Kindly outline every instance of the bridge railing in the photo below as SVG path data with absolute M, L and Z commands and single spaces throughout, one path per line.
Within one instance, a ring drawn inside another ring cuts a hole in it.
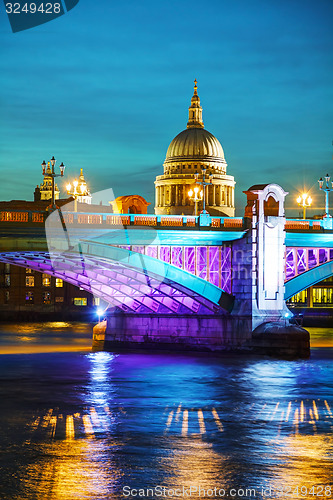
M 63 211 L 63 215 L 65 223 L 69 224 L 125 226 L 129 225 L 142 226 L 167 227 L 195 227 L 206 226 L 211 228 L 234 229 L 244 230 L 248 227 L 246 218 L 236 217 L 221 217 L 206 215 L 193 216 L 187 215 L 162 215 L 140 214 L 120 214 L 88 212 L 71 212 Z M 48 216 L 48 212 L 25 210 L 2 210 L 0 213 L 0 223 L 12 224 L 43 224 Z M 286 219 L 285 228 L 286 231 L 321 231 L 325 226 L 323 220 L 312 220 Z
M 290 219 L 286 219 L 285 228 L 285 230 L 315 230 L 313 231 L 320 230 L 323 226 L 323 220 L 308 220 Z
M 89 225 L 126 226 L 130 225 L 139 226 L 168 227 L 193 227 L 206 226 L 212 228 L 222 228 L 234 230 L 237 229 L 244 230 L 244 219 L 232 217 L 216 217 L 207 215 L 203 218 L 200 216 L 178 215 L 161 215 L 139 214 L 123 214 L 101 213 L 75 212 L 69 212 L 63 211 L 63 216 L 65 224 L 82 225 Z M 48 212 L 44 212 L 17 210 L 0 211 L 0 223 L 13 224 L 43 224 L 48 216 Z

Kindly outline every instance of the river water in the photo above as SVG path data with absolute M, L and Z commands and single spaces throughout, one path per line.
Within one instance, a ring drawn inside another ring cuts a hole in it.
M 311 329 L 312 354 L 309 360 L 287 361 L 263 357 L 150 354 L 90 352 L 92 326 L 81 323 L 47 323 L 43 324 L 0 324 L 0 447 L 0 500 L 47 500 L 149 498 L 301 498 L 312 499 L 333 497 L 333 329 Z

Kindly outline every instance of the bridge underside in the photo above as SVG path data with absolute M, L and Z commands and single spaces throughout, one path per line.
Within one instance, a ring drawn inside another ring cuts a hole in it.
M 226 295 L 221 289 L 195 276 L 161 262 L 154 263 L 155 259 L 112 247 L 101 245 L 95 245 L 82 243 L 78 251 L 54 252 L 50 253 L 43 251 L 20 251 L 0 253 L 0 261 L 28 268 L 48 274 L 80 287 L 106 302 L 127 312 L 148 314 L 213 314 L 219 311 L 223 312 L 220 306 L 221 296 Z
M 287 300 L 298 293 L 314 285 L 319 282 L 328 278 L 333 275 L 333 261 L 330 261 L 317 266 L 312 269 L 302 273 L 286 282 L 285 285 L 285 299 Z

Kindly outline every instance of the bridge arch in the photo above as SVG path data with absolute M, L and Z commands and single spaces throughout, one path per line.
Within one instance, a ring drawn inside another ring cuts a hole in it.
M 199 313 L 204 314 L 217 312 L 221 306 L 224 296 L 231 297 L 224 291 L 212 284 L 179 268 L 145 255 L 139 254 L 126 249 L 105 245 L 91 241 L 81 241 L 77 251 L 72 250 L 48 252 L 42 250 L 6 252 L 0 253 L 1 261 L 47 273 L 82 288 L 100 298 L 126 311 L 132 312 L 167 313 Z
M 315 284 L 324 280 L 328 278 L 333 275 L 333 261 L 329 261 L 313 268 L 291 279 L 285 283 L 285 300 L 291 299 L 291 297 Z

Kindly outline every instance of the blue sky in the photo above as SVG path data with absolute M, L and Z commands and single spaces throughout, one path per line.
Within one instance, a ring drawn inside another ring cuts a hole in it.
M 77 175 L 82 166 L 92 191 L 113 187 L 115 195 L 140 194 L 154 204 L 154 180 L 162 171 L 167 148 L 173 137 L 186 127 L 188 108 L 193 91 L 193 80 L 197 77 L 205 127 L 221 141 L 228 164 L 228 174 L 236 176 L 236 214 L 242 215 L 246 197 L 241 193 L 253 183 L 276 182 L 290 192 L 286 206 L 295 208 L 295 199 L 304 186 L 312 191 L 316 213 L 323 209 L 324 197 L 318 190 L 317 179 L 328 171 L 333 176 L 332 146 L 333 132 L 333 1 L 283 0 L 208 0 L 204 2 L 183 0 L 164 2 L 140 1 L 80 0 L 79 4 L 67 14 L 39 27 L 13 34 L 3 8 L 0 13 L 0 39 L 1 47 L 0 72 L 0 199 L 32 199 L 34 187 L 42 180 L 40 163 L 53 155 L 67 166 L 65 182 Z

